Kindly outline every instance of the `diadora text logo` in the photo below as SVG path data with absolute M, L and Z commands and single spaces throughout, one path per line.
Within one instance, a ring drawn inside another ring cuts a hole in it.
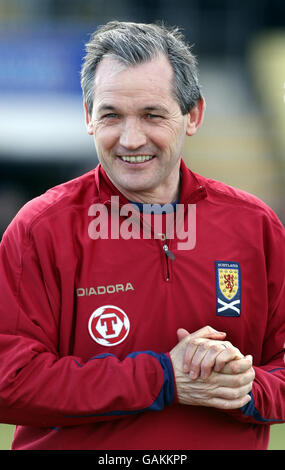
M 96 295 L 108 294 L 112 294 L 120 292 L 134 291 L 134 288 L 131 282 L 128 282 L 123 284 L 123 283 L 112 285 L 111 284 L 106 286 L 103 285 L 99 286 L 84 287 L 77 288 L 76 292 L 78 297 Z
M 88 216 L 93 217 L 88 226 L 88 234 L 90 238 L 94 240 L 101 239 L 154 239 L 172 239 L 177 238 L 178 241 L 177 246 L 178 250 L 191 250 L 195 248 L 196 244 L 196 204 L 190 204 L 186 205 L 182 204 L 142 204 L 142 209 L 141 211 L 136 203 L 129 203 L 120 205 L 118 196 L 112 196 L 110 201 L 108 201 L 109 211 L 106 204 L 95 203 L 90 206 L 88 212 Z
M 112 305 L 98 307 L 92 314 L 88 323 L 88 330 L 93 340 L 103 346 L 114 346 L 124 341 L 128 335 L 130 330 L 130 324 L 127 314 L 121 309 Z

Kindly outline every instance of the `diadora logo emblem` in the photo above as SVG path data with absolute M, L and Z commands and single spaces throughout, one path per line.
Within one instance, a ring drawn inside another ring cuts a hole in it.
M 114 346 L 124 341 L 129 333 L 130 328 L 130 324 L 127 314 L 121 309 L 112 305 L 107 305 L 98 308 L 93 312 L 89 320 L 88 326 L 89 332 L 93 340 L 103 346 Z

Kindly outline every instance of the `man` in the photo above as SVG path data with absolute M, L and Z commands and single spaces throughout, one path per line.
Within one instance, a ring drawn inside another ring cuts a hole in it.
M 12 449 L 264 449 L 268 446 L 269 424 L 285 421 L 284 312 L 284 228 L 270 209 L 255 197 L 192 173 L 181 159 L 185 137 L 194 135 L 203 120 L 204 102 L 199 89 L 195 61 L 179 32 L 161 26 L 111 22 L 96 31 L 89 41 L 81 75 L 87 130 L 93 135 L 100 164 L 95 170 L 51 190 L 27 204 L 15 218 L 3 237 L 1 256 L 0 416 L 2 422 L 18 424 Z

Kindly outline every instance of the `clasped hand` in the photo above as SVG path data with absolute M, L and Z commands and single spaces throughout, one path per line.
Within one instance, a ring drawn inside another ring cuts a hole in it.
M 191 334 L 183 329 L 179 329 L 177 333 L 179 342 L 170 353 L 175 376 L 178 400 L 181 404 L 213 407 L 223 409 L 235 409 L 243 406 L 251 400 L 250 394 L 255 374 L 252 365 L 252 355 L 245 356 L 229 342 L 225 341 L 226 333 L 217 331 L 207 326 Z

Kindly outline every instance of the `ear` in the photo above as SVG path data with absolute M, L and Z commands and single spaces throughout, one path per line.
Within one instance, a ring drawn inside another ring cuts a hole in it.
M 85 116 L 85 120 L 87 131 L 89 135 L 93 135 L 94 131 L 93 130 L 93 126 L 90 115 L 89 114 L 86 102 L 84 100 L 84 108 Z
M 196 106 L 190 110 L 187 116 L 186 133 L 186 135 L 190 136 L 194 135 L 202 123 L 204 115 L 205 109 L 205 102 L 204 98 L 201 98 L 198 102 Z

